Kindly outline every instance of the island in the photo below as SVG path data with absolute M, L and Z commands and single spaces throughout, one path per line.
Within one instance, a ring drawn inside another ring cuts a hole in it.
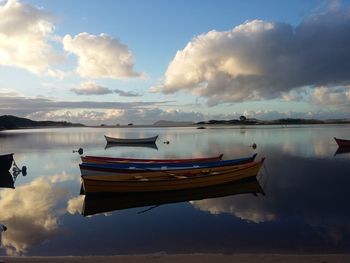
M 36 121 L 25 118 L 18 117 L 10 115 L 3 115 L 1 116 L 0 117 L 0 130 L 22 129 L 30 128 L 49 127 L 81 127 L 85 126 L 83 124 L 66 122 L 67 121 Z

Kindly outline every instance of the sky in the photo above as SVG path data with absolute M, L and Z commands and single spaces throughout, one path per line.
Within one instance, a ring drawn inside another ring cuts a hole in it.
M 47 120 L 77 122 L 89 125 L 111 124 L 152 124 L 158 120 L 179 121 L 207 121 L 213 119 L 236 119 L 242 115 L 265 120 L 283 118 L 306 118 L 329 119 L 350 118 L 350 1 L 300 0 L 291 1 L 185 0 L 172 1 L 156 0 L 102 0 L 98 1 L 42 0 L 0 0 L 0 115 L 14 115 L 35 120 Z

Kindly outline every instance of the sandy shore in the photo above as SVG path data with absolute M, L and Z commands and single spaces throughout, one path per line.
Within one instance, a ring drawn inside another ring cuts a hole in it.
M 109 263 L 148 263 L 152 262 L 159 263 L 171 263 L 175 262 L 188 263 L 207 263 L 211 262 L 230 263 L 256 263 L 260 262 L 269 263 L 280 263 L 278 262 L 288 263 L 346 263 L 350 262 L 350 254 L 344 255 L 335 254 L 329 255 L 292 255 L 270 254 L 236 254 L 232 255 L 212 254 L 179 254 L 175 255 L 159 254 L 151 254 L 149 255 L 138 255 L 116 256 L 85 256 L 79 257 L 75 256 L 69 257 L 1 257 L 0 262 L 9 263 L 17 262 L 22 263 L 37 263 L 41 262 L 58 263 L 90 263 L 94 262 Z

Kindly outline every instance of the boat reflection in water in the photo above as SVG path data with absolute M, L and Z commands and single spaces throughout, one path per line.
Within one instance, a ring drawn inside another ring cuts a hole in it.
M 231 195 L 244 194 L 250 193 L 256 195 L 259 193 L 265 195 L 264 191 L 255 177 L 251 177 L 237 182 L 194 189 L 186 190 L 179 190 L 159 192 L 139 193 L 121 193 L 115 194 L 111 193 L 89 194 L 85 196 L 84 202 L 82 210 L 82 215 L 86 216 L 118 210 L 148 206 L 158 206 L 164 204 L 198 200 L 212 198 L 222 197 Z
M 350 147 L 338 147 L 338 148 L 334 154 L 334 156 L 341 154 L 350 153 Z
M 116 147 L 142 147 L 149 148 L 153 149 L 158 150 L 158 148 L 156 144 L 143 144 L 133 143 L 127 144 L 111 143 L 107 143 L 105 147 L 105 150 L 109 148 Z
M 15 169 L 13 169 L 12 174 L 10 171 L 6 170 L 0 170 L 0 188 L 10 188 L 15 189 L 15 187 L 14 185 L 18 175 L 22 173 L 23 176 L 26 176 L 26 169 L 24 169 L 20 170 L 17 166 L 14 166 Z
M 26 174 L 27 169 L 24 165 L 21 170 L 15 162 L 13 157 L 14 153 L 10 153 L 12 154 L 0 155 L 0 188 L 10 188 L 14 189 L 15 187 L 14 185 L 17 178 L 20 173 L 22 173 L 24 177 Z M 11 168 L 12 172 L 11 174 L 10 170 Z
M 15 188 L 14 184 L 17 176 L 15 177 L 8 171 L 2 171 L 4 170 L 0 171 L 0 188 L 10 188 L 14 189 Z

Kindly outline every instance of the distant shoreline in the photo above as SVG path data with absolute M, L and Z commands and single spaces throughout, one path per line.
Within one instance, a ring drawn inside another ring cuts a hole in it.
M 264 126 L 266 127 L 273 126 L 282 126 L 280 128 L 286 128 L 294 126 L 303 127 L 301 126 L 312 125 L 349 125 L 350 123 L 346 122 L 335 122 L 333 123 L 292 123 L 284 124 L 280 123 L 260 124 L 251 124 L 247 125 L 243 124 L 209 124 L 201 125 L 197 124 L 189 125 L 141 125 L 94 125 L 60 126 L 41 126 L 23 127 L 19 127 L 7 129 L 0 129 L 0 131 L 23 130 L 40 129 L 63 128 L 61 129 L 68 128 L 102 128 L 100 129 L 107 128 L 136 128 L 134 129 L 141 128 L 194 128 L 198 129 L 199 128 L 203 129 L 218 128 L 233 128 L 231 127 L 240 128 L 245 128 L 247 129 L 252 128 L 256 128 Z
M 164 128 L 181 127 L 185 128 L 190 127 L 201 129 L 216 127 L 245 127 L 243 128 L 261 126 L 274 126 L 279 125 L 287 127 L 291 125 L 323 125 L 336 124 L 340 125 L 345 124 L 350 124 L 350 119 L 334 119 L 328 120 L 306 119 L 294 119 L 290 118 L 266 121 L 252 118 L 246 118 L 242 115 L 240 119 L 226 120 L 213 120 L 197 122 L 198 123 L 190 122 L 186 122 L 166 121 L 162 120 L 158 121 L 153 124 L 147 124 L 141 125 L 130 123 L 126 125 L 122 125 L 118 124 L 114 125 L 103 124 L 97 125 L 86 125 L 78 123 L 72 123 L 64 121 L 34 121 L 29 119 L 8 115 L 0 116 L 0 131 L 8 130 L 29 129 L 58 128 L 90 127 L 93 128 Z

